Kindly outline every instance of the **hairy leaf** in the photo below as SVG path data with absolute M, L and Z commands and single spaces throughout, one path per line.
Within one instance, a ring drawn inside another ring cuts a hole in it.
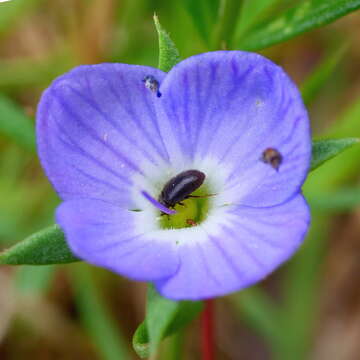
M 35 140 L 34 127 L 32 122 L 30 118 L 26 116 L 22 109 L 9 99 L 1 94 L 0 99 L 0 112 L 1 116 L 0 123 L 0 133 L 11 139 L 13 141 L 27 150 L 34 152 L 35 150 Z
M 174 43 L 171 39 L 168 33 L 162 28 L 158 18 L 155 14 L 154 16 L 154 20 L 159 40 L 159 62 L 158 67 L 163 71 L 167 72 L 175 65 L 181 60 L 179 53 Z
M 66 243 L 64 235 L 62 231 L 58 225 L 53 225 L 32 235 L 0 254 L 0 264 L 13 265 L 44 265 L 68 263 L 79 261 L 71 252 Z
M 183 301 L 177 302 L 164 298 L 158 294 L 152 285 L 149 285 L 148 291 L 147 310 L 146 319 L 137 329 L 133 337 L 133 346 L 138 355 L 142 358 L 146 358 L 147 357 L 155 352 L 162 339 L 175 333 L 192 321 L 200 312 L 203 306 L 202 302 Z
M 357 138 L 344 138 L 342 139 L 335 139 L 321 140 L 313 141 L 312 153 L 312 157 L 310 171 L 311 171 L 317 168 L 327 161 L 334 157 L 353 145 L 358 144 L 360 140 Z

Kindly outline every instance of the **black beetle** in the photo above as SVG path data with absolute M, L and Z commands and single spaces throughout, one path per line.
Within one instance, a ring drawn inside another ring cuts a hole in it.
M 172 178 L 164 185 L 163 189 L 160 194 L 158 201 L 167 207 L 174 207 L 178 203 L 190 197 L 198 197 L 189 195 L 192 193 L 202 185 L 206 177 L 204 173 L 200 171 L 196 170 L 188 170 L 180 173 Z

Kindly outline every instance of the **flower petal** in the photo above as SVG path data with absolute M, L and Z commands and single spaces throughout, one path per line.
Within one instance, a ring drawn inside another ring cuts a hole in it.
M 110 270 L 135 280 L 148 281 L 164 278 L 175 273 L 179 263 L 175 242 L 170 240 L 159 240 L 156 235 L 146 229 L 146 223 L 142 228 L 138 225 L 141 221 L 142 213 L 125 210 L 104 201 L 87 199 L 65 201 L 58 207 L 56 215 L 57 222 L 65 232 L 67 241 L 72 251 L 80 258 L 92 264 L 110 269 Z
M 192 161 L 198 163 L 207 158 L 215 160 L 218 164 L 218 171 L 225 174 L 225 192 L 229 202 L 253 206 L 270 206 L 279 204 L 297 193 L 305 178 L 309 165 L 311 153 L 311 142 L 308 117 L 297 88 L 281 68 L 258 54 L 235 51 L 219 51 L 190 57 L 173 68 L 162 82 L 160 89 L 162 95 L 160 99 L 158 111 L 161 122 L 161 130 L 166 141 L 171 158 L 179 162 L 188 163 Z M 268 148 L 274 148 L 281 153 L 283 160 L 278 172 L 268 164 L 261 162 L 262 152 Z
M 264 208 L 253 208 L 241 206 L 231 207 L 227 212 L 226 219 L 230 215 L 230 220 L 223 224 L 220 233 L 214 234 L 204 226 L 207 237 L 205 241 L 194 238 L 179 246 L 180 265 L 176 274 L 168 279 L 164 279 L 156 282 L 157 289 L 163 296 L 178 300 L 185 299 L 196 300 L 218 296 L 242 289 L 266 277 L 295 252 L 304 238 L 310 219 L 308 207 L 302 195 L 297 195 L 291 200 L 279 206 Z
M 150 75 L 160 82 L 165 74 L 154 68 L 121 64 L 100 64 L 102 65 L 81 66 L 57 79 L 44 94 L 39 105 L 37 120 L 37 130 L 39 155 L 48 177 L 61 197 L 65 200 L 82 197 L 91 197 L 115 202 L 130 207 L 130 189 L 134 176 L 145 177 L 149 168 L 168 162 L 169 158 L 160 134 L 153 103 L 158 101 L 157 93 L 147 88 L 143 80 L 146 76 Z

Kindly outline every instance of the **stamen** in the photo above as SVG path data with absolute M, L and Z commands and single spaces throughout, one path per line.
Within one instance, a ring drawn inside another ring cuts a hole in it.
M 278 171 L 283 159 L 283 158 L 280 152 L 274 148 L 268 148 L 264 150 L 260 159 L 262 161 L 270 165 L 277 171 Z
M 149 201 L 157 208 L 162 212 L 169 215 L 172 215 L 178 213 L 174 210 L 172 210 L 168 208 L 162 204 L 150 195 L 150 194 L 143 190 L 142 192 L 141 190 L 142 195 Z
M 161 97 L 161 94 L 159 90 L 159 82 L 151 75 L 147 75 L 143 80 L 144 84 L 145 82 L 145 87 L 152 91 L 152 92 L 156 93 L 157 97 Z

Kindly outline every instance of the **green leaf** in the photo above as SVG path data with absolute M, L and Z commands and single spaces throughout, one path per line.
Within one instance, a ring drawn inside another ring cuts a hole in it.
M 120 332 L 112 314 L 108 311 L 100 290 L 97 285 L 90 267 L 86 264 L 82 263 L 72 267 L 72 285 L 74 286 L 75 298 L 77 305 L 78 312 L 85 327 L 103 360 L 108 360 L 131 359 L 127 347 Z
M 71 252 L 67 245 L 63 232 L 58 225 L 53 225 L 34 234 L 0 254 L 0 264 L 7 265 L 46 265 L 68 263 L 79 261 Z
M 329 160 L 342 152 L 352 146 L 359 143 L 360 139 L 356 138 L 345 138 L 343 139 L 335 139 L 321 140 L 313 141 L 312 152 L 312 158 L 311 162 L 310 171 L 311 171 L 317 168 L 325 162 Z
M 21 16 L 27 13 L 38 6 L 43 0 L 14 0 L 1 4 L 0 2 L 0 34 L 8 31 L 12 29 L 15 22 L 21 20 Z
M 360 187 L 356 188 L 343 188 L 331 191 L 324 191 L 312 193 L 307 195 L 306 197 L 312 209 L 321 211 L 336 212 L 352 211 L 355 208 L 360 206 Z
M 23 294 L 37 296 L 44 294 L 49 288 L 54 277 L 56 267 L 52 265 L 47 266 L 23 266 L 19 267 L 16 273 L 15 282 L 16 289 Z
M 158 34 L 159 42 L 159 62 L 158 67 L 163 71 L 167 72 L 175 65 L 182 60 L 181 59 L 179 53 L 174 43 L 171 39 L 168 33 L 162 28 L 157 16 L 154 14 L 154 20 L 156 29 Z
M 313 213 L 309 233 L 299 250 L 287 265 L 287 270 L 284 274 L 284 285 L 283 290 L 284 298 L 281 307 L 282 314 L 281 323 L 283 339 L 282 346 L 274 357 L 276 359 L 281 359 L 302 360 L 311 358 L 309 352 L 311 348 L 319 312 L 319 295 L 322 282 L 320 276 L 326 250 L 326 243 L 330 228 L 328 218 L 321 214 L 320 215 Z M 301 295 L 301 301 L 298 300 Z
M 210 38 L 209 34 L 215 23 L 218 15 L 221 0 L 183 0 L 182 2 L 186 9 L 190 15 L 197 29 L 205 43 L 209 44 L 209 40 Z M 240 1 L 236 0 L 234 1 Z
M 222 48 L 232 48 L 232 42 L 234 34 L 242 3 L 242 1 L 236 0 L 222 0 L 221 5 L 221 10 L 219 16 L 218 22 L 215 28 L 215 49 Z
M 315 99 L 316 95 L 320 92 L 324 85 L 334 72 L 337 66 L 343 57 L 349 45 L 346 44 L 339 47 L 331 54 L 326 54 L 324 59 L 315 69 L 305 81 L 301 88 L 302 95 L 304 103 L 308 105 Z
M 310 358 L 309 349 L 311 349 L 319 311 L 319 291 L 322 282 L 320 277 L 323 269 L 324 260 L 328 247 L 329 233 L 331 229 L 329 215 L 312 208 L 312 218 L 310 232 L 294 258 L 289 262 L 285 276 L 286 286 L 283 292 L 284 296 L 282 308 L 284 312 L 283 321 L 283 328 L 284 340 L 287 346 L 280 351 L 274 358 L 281 359 L 301 360 Z M 321 192 L 335 192 L 339 185 L 358 178 L 360 167 L 360 146 L 354 146 L 319 168 L 314 174 L 308 178 L 303 189 L 305 197 L 310 200 L 315 195 Z M 326 136 L 340 138 L 350 136 L 360 137 L 360 101 L 357 99 L 330 127 L 326 132 Z M 301 293 L 301 301 L 298 300 Z
M 132 344 L 135 351 L 140 358 L 145 358 L 149 357 L 150 353 L 149 346 L 149 338 L 147 329 L 146 324 L 145 322 L 142 322 L 138 327 L 133 335 Z
M 52 52 L 50 56 L 40 60 L 31 58 L 17 58 L 13 60 L 4 59 L 0 59 L 0 87 L 1 91 L 7 91 L 18 92 L 22 89 L 30 87 L 45 87 L 58 76 L 69 70 L 76 65 L 75 60 L 67 50 Z
M 0 95 L 0 134 L 2 134 L 9 138 L 19 145 L 32 152 L 35 152 L 35 135 L 33 123 L 29 117 L 25 115 L 22 109 L 5 96 Z
M 237 25 L 235 38 L 237 39 L 241 37 L 256 21 L 262 14 L 274 4 L 278 2 L 278 0 L 244 0 L 243 4 L 241 9 L 240 20 Z
M 154 353 L 162 340 L 166 337 L 175 333 L 184 327 L 194 319 L 201 311 L 203 306 L 202 302 L 183 301 L 177 302 L 167 299 L 159 295 L 152 285 L 149 285 L 148 289 L 147 310 L 146 319 L 137 329 L 133 337 L 133 346 L 135 350 L 140 357 L 145 358 Z
M 330 191 L 335 189 L 340 185 L 357 178 L 360 170 L 360 164 L 359 160 L 360 156 L 360 146 L 353 146 L 353 147 L 337 156 L 319 168 L 313 176 L 309 176 L 304 185 L 303 189 L 305 196 L 322 191 Z M 347 138 L 350 134 L 354 137 L 360 138 L 360 99 L 357 98 L 353 103 L 349 105 L 346 109 L 326 131 L 326 138 Z
M 229 299 L 234 307 L 240 315 L 244 321 L 269 343 L 275 345 L 281 344 L 283 335 L 283 330 L 279 321 L 281 315 L 281 311 L 267 295 L 262 289 L 257 286 L 253 286 L 229 297 Z
M 307 0 L 295 6 L 273 20 L 251 32 L 239 42 L 238 46 L 242 49 L 251 51 L 262 49 L 287 40 L 312 29 L 325 25 L 347 14 L 360 8 L 360 0 Z

